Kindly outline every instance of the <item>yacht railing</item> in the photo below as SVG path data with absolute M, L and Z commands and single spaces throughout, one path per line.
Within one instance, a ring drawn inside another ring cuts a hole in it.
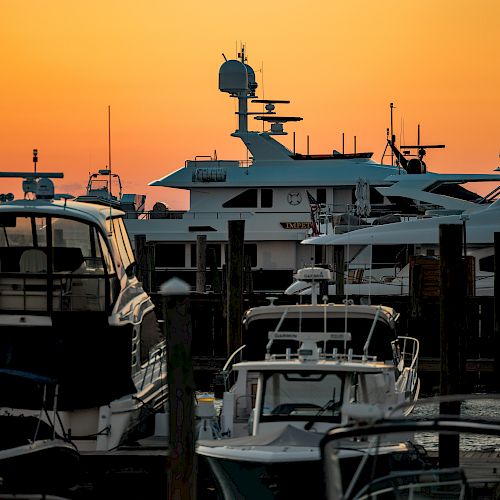
M 34 273 L 0 272 L 0 313 L 10 313 L 17 311 L 45 313 L 49 314 L 54 311 L 105 311 L 109 309 L 111 301 L 110 294 L 110 276 L 99 274 L 95 275 L 88 273 L 83 274 L 71 273 Z
M 155 376 L 156 371 L 162 371 L 165 365 L 164 361 L 166 354 L 166 342 L 162 340 L 151 352 L 148 361 L 145 366 L 144 371 L 140 385 L 140 390 L 143 390 L 147 383 L 152 384 L 157 377 Z
M 438 498 L 455 499 L 460 500 L 468 497 L 469 489 L 473 483 L 484 486 L 485 480 L 467 480 L 464 472 L 461 468 L 451 469 L 433 470 L 433 469 L 422 471 L 418 470 L 414 471 L 406 471 L 398 473 L 393 473 L 389 476 L 376 479 L 366 486 L 357 494 L 351 499 L 362 500 L 376 498 L 382 496 L 387 499 L 389 494 L 391 498 Z M 494 483 L 499 484 L 500 480 L 487 481 L 488 484 Z

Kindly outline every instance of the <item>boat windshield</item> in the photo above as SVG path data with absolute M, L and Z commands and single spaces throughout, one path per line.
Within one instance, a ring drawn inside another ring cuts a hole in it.
M 113 302 L 114 285 L 109 281 L 114 279 L 115 271 L 109 249 L 103 236 L 94 225 L 75 219 L 25 214 L 0 214 L 0 311 L 27 310 L 45 311 L 60 310 L 104 310 Z
M 284 372 L 274 372 L 264 375 L 264 389 L 261 421 L 294 420 L 307 420 L 313 417 L 318 417 L 314 420 L 334 422 L 340 421 L 340 410 L 343 394 L 343 374 L 319 372 L 288 371 Z

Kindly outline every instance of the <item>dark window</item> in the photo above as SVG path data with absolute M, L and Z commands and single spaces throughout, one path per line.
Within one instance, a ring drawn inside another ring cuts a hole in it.
M 247 258 L 250 258 L 251 266 L 252 267 L 257 267 L 257 244 L 244 244 L 244 249 L 245 263 Z
M 177 244 L 157 243 L 155 246 L 155 267 L 185 267 L 185 244 Z
M 271 189 L 261 189 L 261 207 L 264 208 L 271 208 L 273 205 L 273 190 Z
M 370 187 L 370 203 L 373 204 L 383 204 L 384 202 L 384 198 L 382 194 L 376 189 L 374 187 Z
M 315 245 L 314 247 L 315 259 L 315 263 L 318 264 L 323 263 L 323 254 L 324 246 L 320 245 Z
M 207 268 L 210 268 L 215 255 L 215 260 L 218 268 L 221 267 L 221 244 L 206 244 L 206 264 Z M 197 253 L 196 244 L 191 244 L 191 257 L 190 262 L 192 267 L 197 268 Z
M 318 188 L 317 191 L 316 195 L 316 199 L 318 203 L 326 204 L 326 189 L 324 188 Z
M 479 260 L 479 270 L 482 271 L 490 272 L 494 272 L 494 255 L 493 255 L 486 257 Z
M 223 204 L 224 208 L 257 208 L 257 189 L 248 189 L 224 203 Z

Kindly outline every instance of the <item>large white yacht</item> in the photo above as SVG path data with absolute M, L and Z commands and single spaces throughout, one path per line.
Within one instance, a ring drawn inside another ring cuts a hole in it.
M 193 286 L 195 282 L 197 234 L 207 235 L 208 247 L 219 269 L 225 263 L 224 246 L 228 239 L 228 220 L 241 219 L 245 221 L 245 253 L 251 264 L 254 290 L 283 290 L 291 283 L 294 270 L 325 261 L 320 248 L 300 246 L 300 241 L 312 234 L 332 232 L 332 216 L 356 209 L 358 214 L 374 217 L 390 214 L 422 214 L 429 209 L 466 210 L 485 199 L 461 186 L 470 182 L 493 181 L 500 183 L 500 176 L 493 174 L 439 174 L 428 172 L 422 156 L 407 161 L 400 154 L 396 165 L 384 165 L 371 160 L 372 153 L 338 151 L 333 149 L 326 154 L 304 154 L 287 149 L 276 137 L 286 135 L 285 124 L 303 119 L 295 116 L 277 115 L 276 108 L 290 101 L 257 98 L 254 72 L 242 51 L 239 59 L 226 60 L 219 70 L 219 89 L 238 101 L 238 128 L 230 135 L 243 141 L 249 153 L 246 161 L 226 160 L 198 156 L 167 176 L 154 181 L 149 185 L 187 190 L 190 194 L 190 209 L 186 211 L 172 211 L 159 202 L 149 214 L 125 221 L 130 235 L 145 235 L 148 245 L 153 248 L 154 269 L 159 284 L 176 274 Z M 249 117 L 253 118 L 268 130 L 260 131 L 250 130 Z M 249 100 L 259 111 L 249 111 Z M 393 137 L 389 145 L 396 146 Z M 425 154 L 425 145 L 419 148 Z

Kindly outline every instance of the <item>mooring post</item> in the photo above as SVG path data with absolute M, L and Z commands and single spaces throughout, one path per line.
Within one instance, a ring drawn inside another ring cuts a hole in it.
M 203 293 L 206 291 L 206 249 L 207 235 L 197 235 L 196 251 L 197 259 L 196 287 L 196 292 Z
M 467 287 L 466 262 L 462 255 L 462 226 L 458 224 L 440 224 L 439 229 L 440 259 L 440 355 L 441 365 L 440 380 L 441 396 L 459 394 L 461 390 L 464 365 L 464 355 L 462 349 L 466 324 L 466 305 Z M 459 434 L 448 435 L 440 434 L 439 439 L 439 461 L 440 467 L 457 467 L 459 463 Z M 460 415 L 460 402 L 440 403 L 440 413 L 450 415 Z
M 335 290 L 335 294 L 342 297 L 345 293 L 345 286 L 344 261 L 345 259 L 344 246 L 334 246 L 334 261 L 335 283 L 336 287 Z
M 195 435 L 194 380 L 191 353 L 192 332 L 190 310 L 189 285 L 178 278 L 173 278 L 162 285 L 160 292 L 163 297 L 164 332 L 166 339 L 168 395 L 168 407 L 169 419 L 168 423 L 169 457 L 167 473 L 167 482 L 168 500 L 192 500 L 196 499 L 197 465 L 195 453 Z
M 244 251 L 244 232 L 245 220 L 230 220 L 228 223 L 228 248 L 227 277 L 226 281 L 227 287 L 227 355 L 229 356 L 242 345 L 242 326 L 243 304 L 243 273 Z
M 500 390 L 500 310 L 500 233 L 495 231 L 494 236 L 494 354 L 494 364 L 496 385 L 496 389 Z

